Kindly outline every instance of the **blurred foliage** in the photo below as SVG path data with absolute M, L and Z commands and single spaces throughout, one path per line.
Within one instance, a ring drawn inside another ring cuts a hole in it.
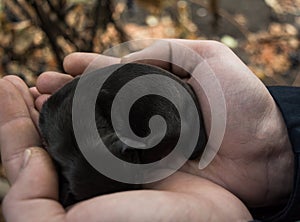
M 298 72 L 300 58 L 299 47 L 300 0 L 244 0 L 239 2 L 232 0 L 126 0 L 47 0 L 43 1 L 35 0 L 0 0 L 0 75 L 16 74 L 25 79 L 29 85 L 34 85 L 37 75 L 47 70 L 54 70 L 63 71 L 62 62 L 64 57 L 71 52 L 78 51 L 94 52 L 101 53 L 106 49 L 126 40 L 150 38 L 214 39 L 222 42 L 232 48 L 254 72 L 260 78 L 269 84 L 300 84 L 300 78 Z
M 104 49 L 111 47 L 113 43 L 127 40 L 127 37 L 120 24 L 116 22 L 113 16 L 114 10 L 114 6 L 112 2 L 107 0 L 91 1 L 81 1 L 49 0 L 45 1 L 33 0 L 28 1 L 22 0 L 2 0 L 1 6 L 0 25 L 0 46 L 1 64 L 0 72 L 6 74 L 16 74 L 26 78 L 29 83 L 33 83 L 36 74 L 48 69 L 55 69 L 62 70 L 62 62 L 64 57 L 71 52 L 76 51 L 100 52 Z
M 99 53 L 114 45 L 127 40 L 139 38 L 175 38 L 197 38 L 196 34 L 197 28 L 195 24 L 191 21 L 191 11 L 186 1 L 179 1 L 173 0 L 167 1 L 155 0 L 151 1 L 141 0 L 114 1 L 106 0 L 48 0 L 44 1 L 34 0 L 2 0 L 0 4 L 0 55 L 1 59 L 0 70 L 1 75 L 6 75 L 13 74 L 18 75 L 26 81 L 28 85 L 34 85 L 36 77 L 45 70 L 54 70 L 63 71 L 62 62 L 64 57 L 68 54 L 75 51 L 95 52 Z M 126 18 L 132 19 L 134 17 L 134 22 L 126 22 Z M 120 19 L 125 13 L 125 21 Z

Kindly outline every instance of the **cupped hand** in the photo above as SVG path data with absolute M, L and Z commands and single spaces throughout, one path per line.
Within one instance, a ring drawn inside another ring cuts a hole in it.
M 211 108 L 206 95 L 199 85 L 198 81 L 209 83 L 212 72 L 220 85 L 225 99 L 227 120 L 223 139 L 219 150 L 213 160 L 206 168 L 201 170 L 198 168 L 199 160 L 189 161 L 181 170 L 187 173 L 202 177 L 222 186 L 244 201 L 249 206 L 263 206 L 286 201 L 292 189 L 293 177 L 293 155 L 283 119 L 274 101 L 265 86 L 229 48 L 220 43 L 212 41 L 178 40 L 162 40 L 141 51 L 131 54 L 121 59 L 92 54 L 80 53 L 71 54 L 64 60 L 64 65 L 67 75 L 51 72 L 44 73 L 39 78 L 37 84 L 38 92 L 36 102 L 37 107 L 41 107 L 46 98 L 75 76 L 83 73 L 86 67 L 96 58 L 103 66 L 116 63 L 137 62 L 152 64 L 167 69 L 191 84 L 198 97 L 203 113 L 206 129 L 209 135 L 211 124 Z M 192 76 L 175 64 L 182 64 L 194 71 Z M 148 58 L 158 58 L 157 60 Z
M 174 73 L 187 81 L 193 88 L 200 102 L 207 132 L 211 134 L 212 104 L 208 97 L 218 98 L 216 81 L 219 82 L 226 103 L 226 122 L 225 133 L 220 148 L 212 162 L 203 170 L 199 170 L 197 161 L 189 161 L 182 170 L 208 179 L 226 188 L 240 198 L 249 206 L 263 206 L 282 203 L 287 200 L 292 189 L 293 179 L 293 155 L 284 121 L 272 97 L 265 86 L 237 56 L 227 47 L 220 43 L 213 41 L 168 40 L 168 44 L 163 41 L 158 41 L 150 47 L 126 57 L 123 62 L 137 61 L 151 63 L 170 70 Z M 170 58 L 172 65 L 164 62 L 149 60 L 148 58 Z M 208 87 L 214 87 L 208 96 L 205 91 L 199 82 Z M 176 65 L 172 64 L 179 64 L 188 67 L 190 74 L 185 72 Z M 214 145 L 216 138 L 212 138 L 209 149 L 218 149 Z M 224 110 L 213 110 L 219 114 Z
M 223 188 L 207 180 L 182 172 L 178 172 L 165 180 L 149 185 L 149 190 L 123 192 L 96 197 L 77 204 L 65 210 L 58 201 L 58 181 L 57 174 L 50 157 L 41 147 L 41 140 L 36 125 L 39 115 L 34 105 L 34 98 L 43 97 L 37 89 L 33 88 L 30 91 L 22 80 L 14 76 L 8 76 L 0 80 L 0 143 L 2 163 L 10 183 L 11 187 L 2 204 L 3 212 L 7 222 L 32 222 L 55 221 L 59 222 L 94 221 L 184 221 L 249 221 L 251 216 L 246 208 L 239 199 Z M 55 83 L 59 87 L 71 78 L 64 76 L 54 76 L 56 80 L 51 87 L 56 88 Z M 51 90 L 46 92 L 51 93 Z

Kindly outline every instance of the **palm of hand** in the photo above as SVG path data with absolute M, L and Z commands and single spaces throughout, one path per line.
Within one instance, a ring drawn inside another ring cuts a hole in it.
M 285 125 L 281 115 L 266 87 L 230 49 L 222 44 L 212 41 L 165 40 L 156 42 L 151 46 L 141 51 L 125 57 L 122 62 L 138 61 L 153 64 L 169 70 L 181 77 L 191 85 L 198 97 L 202 110 L 206 129 L 209 135 L 211 125 L 211 114 L 209 101 L 199 83 L 201 80 L 206 87 L 215 89 L 216 84 L 209 84 L 213 81 L 211 69 L 217 79 L 222 89 L 227 110 L 226 114 L 227 120 L 224 136 L 218 152 L 212 162 L 204 170 L 199 170 L 197 161 L 189 161 L 181 170 L 210 180 L 224 187 L 239 197 L 250 206 L 267 205 L 286 198 L 291 191 L 293 176 L 293 156 L 290 146 Z M 178 67 L 187 67 L 192 76 Z M 218 92 L 213 92 L 215 98 L 219 96 Z M 171 64 L 166 62 L 171 59 Z
M 203 170 L 198 171 L 196 161 L 192 161 L 187 163 L 183 170 L 199 175 L 215 182 L 226 188 L 235 194 L 249 205 L 264 205 L 288 194 L 289 186 L 285 189 L 277 187 L 276 181 L 283 181 L 281 176 L 286 176 L 287 169 L 292 169 L 292 151 L 283 145 L 289 144 L 287 136 L 283 137 L 286 132 L 280 128 L 280 124 L 284 124 L 274 101 L 261 81 L 225 46 L 214 42 L 214 46 L 212 50 L 206 51 L 202 48 L 198 53 L 202 56 L 211 67 L 219 81 L 223 91 L 226 103 L 227 115 L 227 122 L 225 134 L 219 151 L 209 166 Z M 202 91 L 197 89 L 196 84 L 192 78 L 187 81 L 193 86 L 200 101 L 204 117 L 207 133 L 210 129 L 210 111 L 208 102 Z M 280 168 L 278 168 L 278 154 L 287 159 L 288 163 Z M 290 172 L 289 180 L 292 181 L 293 172 Z M 279 171 L 271 173 L 269 169 L 273 170 L 278 169 Z M 269 190 L 275 191 L 270 195 Z M 275 173 L 278 177 L 271 177 Z

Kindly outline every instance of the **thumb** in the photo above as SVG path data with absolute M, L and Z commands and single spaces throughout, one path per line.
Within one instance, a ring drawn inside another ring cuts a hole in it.
M 25 150 L 23 159 L 23 163 L 21 167 L 16 181 L 13 183 L 11 188 L 3 201 L 3 212 L 7 222 L 14 221 L 14 222 L 25 221 L 23 222 L 29 221 L 33 222 L 38 221 L 49 221 L 49 217 L 57 219 L 54 221 L 63 221 L 64 214 L 65 212 L 62 206 L 57 202 L 58 196 L 58 180 L 55 168 L 48 154 L 42 148 L 34 147 Z

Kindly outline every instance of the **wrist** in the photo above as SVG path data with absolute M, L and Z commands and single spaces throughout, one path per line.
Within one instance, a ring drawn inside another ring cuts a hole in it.
M 269 147 L 269 151 L 267 163 L 268 187 L 268 195 L 266 199 L 268 203 L 283 203 L 287 201 L 293 189 L 294 173 L 294 155 L 291 144 L 289 139 L 288 132 L 285 122 L 280 111 L 275 102 L 274 102 L 272 111 L 270 116 L 271 120 L 269 120 L 267 126 L 270 131 L 273 135 L 271 139 Z

